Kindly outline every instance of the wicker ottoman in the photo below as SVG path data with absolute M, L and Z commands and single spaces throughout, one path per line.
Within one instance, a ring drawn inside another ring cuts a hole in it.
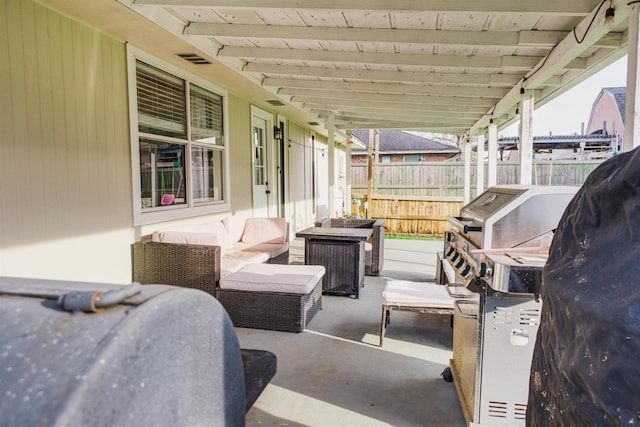
M 322 278 L 325 272 L 324 266 L 308 265 L 249 264 L 239 270 L 220 279 L 216 292 L 216 297 L 226 310 L 235 326 L 240 327 L 296 332 L 301 332 L 321 307 L 322 301 Z

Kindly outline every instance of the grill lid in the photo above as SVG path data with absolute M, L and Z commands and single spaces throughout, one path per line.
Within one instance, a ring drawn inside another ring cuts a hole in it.
M 478 248 L 510 248 L 524 243 L 535 244 L 532 240 L 537 236 L 541 236 L 555 229 L 566 207 L 579 187 L 557 186 L 552 187 L 515 185 L 513 186 L 496 186 L 490 188 L 460 210 L 460 217 L 450 217 L 449 222 Z

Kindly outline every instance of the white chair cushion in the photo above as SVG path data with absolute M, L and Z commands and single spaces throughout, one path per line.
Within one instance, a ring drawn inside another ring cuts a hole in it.
M 453 309 L 453 305 L 454 299 L 448 295 L 444 286 L 431 282 L 416 282 L 408 281 L 394 280 L 386 283 L 383 293 L 383 305 L 394 305 L 412 307 L 438 308 L 447 309 Z
M 309 265 L 252 264 L 248 264 L 236 272 L 228 275 L 220 279 L 219 284 L 220 288 L 246 291 L 263 292 L 275 292 L 286 293 L 307 294 L 313 290 L 325 273 L 325 266 Z

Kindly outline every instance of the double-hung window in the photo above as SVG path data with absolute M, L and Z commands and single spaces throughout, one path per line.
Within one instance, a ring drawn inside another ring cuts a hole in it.
M 225 178 L 227 159 L 224 135 L 225 96 L 197 81 L 167 70 L 135 57 L 129 63 L 135 67 L 134 89 L 135 99 L 135 123 L 132 132 L 132 149 L 134 181 L 134 224 L 139 225 L 228 210 L 227 182 Z

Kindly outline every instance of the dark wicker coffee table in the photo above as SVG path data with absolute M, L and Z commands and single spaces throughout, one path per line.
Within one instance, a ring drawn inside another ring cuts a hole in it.
M 323 294 L 344 295 L 353 296 L 359 299 L 359 289 L 364 284 L 365 261 L 364 243 L 373 233 L 373 229 L 355 228 L 311 227 L 296 233 L 297 237 L 305 238 L 305 264 L 312 265 L 323 265 L 326 271 L 322 283 Z

